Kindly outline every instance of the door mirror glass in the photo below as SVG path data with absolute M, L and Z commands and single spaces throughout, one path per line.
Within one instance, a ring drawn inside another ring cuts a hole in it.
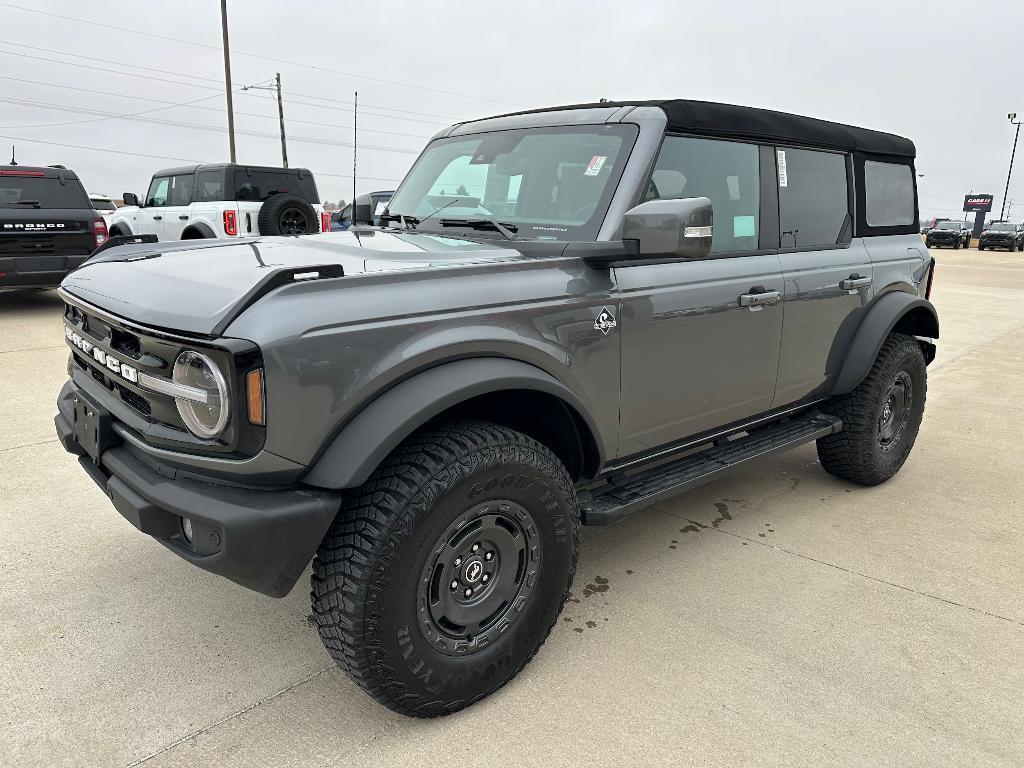
M 122 196 L 123 203 L 127 206 L 139 206 L 139 201 L 137 195 L 134 193 L 129 192 L 125 192 Z
M 710 254 L 713 229 L 713 203 L 706 197 L 650 200 L 631 209 L 623 217 L 622 240 L 637 240 L 639 245 L 638 250 L 639 258 L 669 258 L 702 259 Z

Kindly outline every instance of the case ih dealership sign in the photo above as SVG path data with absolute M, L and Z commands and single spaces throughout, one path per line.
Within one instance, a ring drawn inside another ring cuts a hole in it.
M 965 196 L 963 212 L 990 212 L 993 204 L 993 196 L 988 194 L 972 194 Z

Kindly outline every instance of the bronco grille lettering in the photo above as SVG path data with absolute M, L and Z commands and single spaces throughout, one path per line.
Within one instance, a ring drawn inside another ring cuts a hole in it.
M 119 375 L 128 381 L 134 383 L 138 383 L 138 373 L 136 368 L 122 361 L 86 339 L 65 325 L 65 335 L 68 343 L 90 356 L 98 363 L 113 373 Z

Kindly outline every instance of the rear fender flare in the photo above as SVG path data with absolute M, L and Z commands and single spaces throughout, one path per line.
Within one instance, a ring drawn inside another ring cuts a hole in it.
M 193 238 L 196 239 L 207 239 L 216 238 L 217 236 L 214 230 L 207 224 L 201 221 L 196 222 L 192 222 L 183 230 L 181 239 L 194 239 L 185 237 L 187 232 L 194 231 L 199 234 L 199 238 Z
M 335 435 L 302 480 L 310 486 L 329 489 L 353 488 L 362 485 L 386 457 L 405 439 L 430 419 L 474 397 L 505 390 L 531 390 L 556 396 L 579 416 L 595 438 L 599 435 L 595 422 L 585 407 L 571 390 L 548 373 L 530 364 L 513 359 L 488 357 L 459 360 L 428 369 L 404 380 L 379 396 L 364 408 Z M 598 461 L 603 464 L 603 454 Z
M 915 336 L 933 339 L 939 338 L 939 326 L 937 313 L 931 302 L 916 295 L 895 290 L 880 297 L 869 311 L 857 331 L 831 394 L 837 395 L 849 392 L 867 376 L 886 338 L 894 329 Z

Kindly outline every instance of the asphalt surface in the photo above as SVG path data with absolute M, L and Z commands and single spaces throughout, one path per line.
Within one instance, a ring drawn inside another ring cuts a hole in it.
M 310 623 L 306 580 L 284 600 L 267 599 L 191 567 L 130 526 L 55 441 L 51 421 L 66 359 L 56 295 L 0 293 L 0 766 L 444 766 L 804 765 L 995 766 L 1024 764 L 1024 526 L 1020 525 L 1024 492 L 1024 254 L 940 250 L 934 296 L 943 325 L 938 359 L 930 370 L 928 401 L 919 441 L 901 474 L 884 486 L 866 490 L 841 483 L 819 469 L 813 445 L 779 456 L 584 538 L 573 599 L 541 653 L 511 685 L 471 709 L 438 721 L 401 719 L 370 700 L 334 668 Z

